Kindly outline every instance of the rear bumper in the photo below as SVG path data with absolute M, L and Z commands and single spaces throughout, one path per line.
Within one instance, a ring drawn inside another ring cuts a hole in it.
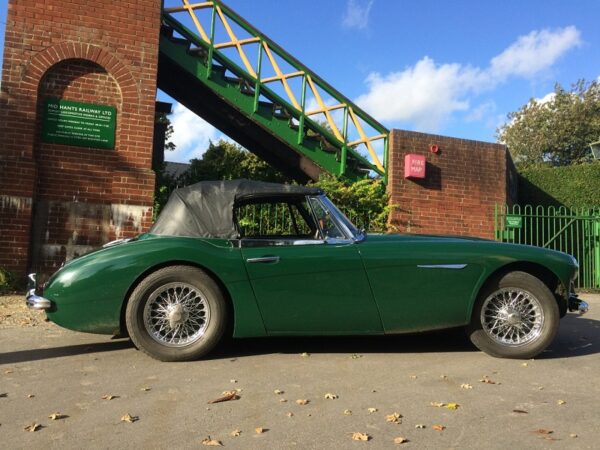
M 586 313 L 589 309 L 589 304 L 586 302 L 578 298 L 578 296 L 574 294 L 569 295 L 568 304 L 568 308 L 570 312 L 576 311 L 582 314 Z

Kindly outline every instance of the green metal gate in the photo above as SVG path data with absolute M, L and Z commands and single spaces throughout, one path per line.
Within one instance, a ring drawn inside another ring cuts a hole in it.
M 600 288 L 600 208 L 577 208 L 533 206 L 529 205 L 521 206 L 496 205 L 495 212 L 495 238 L 499 241 L 537 246 L 561 251 L 572 255 L 578 260 L 580 267 L 576 287 L 580 288 L 595 289 Z

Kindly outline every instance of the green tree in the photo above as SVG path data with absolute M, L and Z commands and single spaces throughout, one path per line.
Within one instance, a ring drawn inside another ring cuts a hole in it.
M 203 180 L 226 180 L 244 178 L 272 182 L 292 182 L 289 178 L 273 168 L 266 162 L 237 144 L 225 140 L 221 140 L 216 143 L 210 142 L 209 147 L 200 159 L 189 160 L 191 165 L 184 177 L 184 184 L 188 185 Z
M 587 83 L 581 79 L 568 90 L 563 89 L 560 84 L 556 84 L 553 97 L 548 101 L 543 103 L 532 99 L 517 111 L 508 114 L 508 122 L 497 130 L 498 140 L 507 145 L 517 165 L 527 166 L 544 163 L 554 166 L 562 166 L 591 160 L 589 144 L 600 139 L 600 84 L 596 81 Z

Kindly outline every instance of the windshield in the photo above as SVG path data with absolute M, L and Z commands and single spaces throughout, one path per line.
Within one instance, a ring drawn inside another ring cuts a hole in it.
M 325 196 L 321 194 L 318 199 L 328 211 L 330 215 L 334 217 L 337 222 L 344 228 L 344 234 L 348 234 L 347 238 L 358 240 L 362 238 L 362 234 L 342 212 Z

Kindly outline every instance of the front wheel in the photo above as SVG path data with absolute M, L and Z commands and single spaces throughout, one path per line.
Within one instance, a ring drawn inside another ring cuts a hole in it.
M 466 329 L 473 344 L 481 350 L 493 356 L 522 359 L 532 358 L 542 352 L 552 341 L 557 333 L 560 314 L 556 300 L 546 285 L 537 278 L 525 272 L 516 271 L 510 272 L 495 280 L 481 292 L 474 309 L 470 325 Z
M 227 313 L 225 300 L 218 286 L 211 277 L 199 269 L 187 266 L 170 266 L 155 271 L 142 280 L 132 293 L 128 302 L 125 315 L 127 329 L 135 346 L 155 359 L 163 361 L 182 361 L 196 359 L 208 353 L 220 340 L 225 330 Z

